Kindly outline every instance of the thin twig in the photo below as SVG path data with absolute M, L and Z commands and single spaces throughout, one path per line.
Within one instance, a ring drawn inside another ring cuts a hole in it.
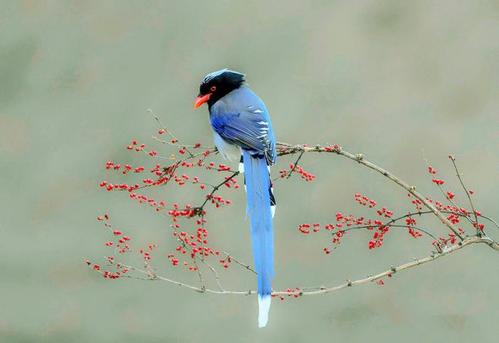
M 479 217 L 481 217 L 489 221 L 497 227 L 495 228 L 498 228 L 499 230 L 499 223 L 498 223 L 493 219 L 489 217 L 482 214 L 480 214 Z
M 241 173 L 238 171 L 234 171 L 233 174 L 226 178 L 221 182 L 213 187 L 212 191 L 207 195 L 204 201 L 201 205 L 194 208 L 193 209 L 195 214 L 200 215 L 202 215 L 205 206 L 213 197 L 213 196 L 219 189 L 221 187 L 227 183 L 232 179 Z
M 206 286 L 203 277 L 202 273 L 197 263 L 197 262 L 196 258 L 193 258 L 193 263 L 196 269 L 196 270 L 199 280 L 201 287 L 199 288 L 204 289 L 206 288 Z
M 289 173 L 286 178 L 289 179 L 297 167 L 299 162 L 301 159 L 304 153 L 304 151 L 301 151 L 298 157 L 295 162 L 294 161 L 293 167 Z
M 221 283 L 220 277 L 216 269 L 204 259 L 201 259 L 201 262 L 208 267 L 208 268 L 212 273 L 215 279 L 215 281 L 219 289 L 219 290 L 224 291 L 226 291 L 225 290 Z
M 391 224 L 387 225 L 383 225 L 385 226 L 395 228 L 406 228 L 406 229 L 410 227 L 422 232 L 430 237 L 434 240 L 439 240 L 435 236 L 428 231 L 420 227 L 412 225 L 408 226 L 409 225 L 402 225 Z M 376 226 L 370 225 L 363 225 L 361 226 L 352 226 L 347 228 L 341 229 L 341 231 L 346 232 L 354 230 L 367 229 L 375 227 Z
M 470 194 L 469 191 L 465 185 L 463 181 L 458 168 L 456 164 L 455 157 L 451 155 L 449 155 L 449 159 L 450 159 L 454 167 L 456 174 L 457 177 L 460 182 L 461 185 L 467 196 L 472 211 L 475 219 L 476 227 L 478 233 L 481 234 L 481 232 L 478 227 L 478 217 Z
M 174 146 L 184 148 L 188 154 L 189 154 L 192 158 L 194 154 L 188 149 L 188 146 L 180 144 L 177 144 L 178 140 L 176 136 L 162 123 L 160 118 L 154 113 L 152 109 L 151 109 L 146 110 L 150 113 L 158 124 L 158 126 L 166 132 L 172 139 L 173 140 L 169 142 L 165 141 L 161 142 L 164 143 Z M 195 146 L 189 146 L 192 148 Z M 157 140 L 161 141 L 162 140 L 156 139 Z
M 228 257 L 232 260 L 237 264 L 246 269 L 254 273 L 255 274 L 257 274 L 255 270 L 250 266 L 242 262 L 235 258 L 227 252 L 224 251 L 220 253 L 222 253 L 226 256 L 224 257 Z

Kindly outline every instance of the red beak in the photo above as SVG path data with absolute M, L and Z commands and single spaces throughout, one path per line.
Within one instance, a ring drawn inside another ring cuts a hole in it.
M 208 94 L 201 96 L 201 95 L 197 97 L 196 98 L 194 102 L 194 107 L 195 109 L 199 107 L 205 103 L 210 99 L 211 95 L 211 93 L 208 93 Z

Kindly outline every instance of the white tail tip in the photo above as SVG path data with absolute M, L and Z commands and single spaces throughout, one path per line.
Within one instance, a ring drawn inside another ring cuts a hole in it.
M 259 314 L 258 315 L 258 327 L 261 328 L 266 326 L 268 321 L 268 317 L 271 303 L 271 296 L 269 295 L 258 295 Z

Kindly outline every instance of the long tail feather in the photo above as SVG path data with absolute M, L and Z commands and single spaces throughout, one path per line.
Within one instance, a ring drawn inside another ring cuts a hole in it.
M 274 218 L 276 210 L 276 201 L 275 197 L 273 193 L 273 185 L 272 181 L 270 181 L 269 192 L 270 201 L 272 218 Z M 244 174 L 244 163 L 243 154 L 241 154 L 239 163 L 238 170 L 241 174 Z M 246 192 L 246 182 L 244 178 L 244 188 Z M 268 167 L 269 171 L 269 177 L 270 175 L 270 167 Z
M 243 158 L 245 178 L 247 193 L 247 214 L 250 220 L 253 252 L 255 268 L 257 273 L 259 309 L 258 326 L 263 328 L 267 323 L 271 300 L 271 282 L 274 276 L 273 259 L 273 235 L 271 205 L 271 182 L 267 165 L 266 159 L 251 156 L 249 152 L 243 150 Z

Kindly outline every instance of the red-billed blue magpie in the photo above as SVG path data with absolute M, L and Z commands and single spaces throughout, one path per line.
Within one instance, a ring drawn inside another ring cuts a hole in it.
M 208 104 L 211 125 L 213 129 L 215 145 L 222 156 L 231 160 L 236 152 L 236 158 L 240 158 L 240 171 L 244 173 L 244 178 L 247 196 L 247 214 L 250 220 L 253 253 L 255 269 L 257 273 L 259 314 L 258 319 L 258 327 L 266 327 L 271 301 L 271 282 L 274 276 L 273 259 L 273 235 L 272 220 L 275 210 L 275 200 L 273 193 L 269 166 L 275 163 L 276 159 L 275 139 L 268 110 L 262 100 L 249 88 L 245 84 L 245 75 L 228 69 L 223 69 L 209 74 L 201 81 L 199 94 L 194 103 L 195 109 L 206 103 Z

